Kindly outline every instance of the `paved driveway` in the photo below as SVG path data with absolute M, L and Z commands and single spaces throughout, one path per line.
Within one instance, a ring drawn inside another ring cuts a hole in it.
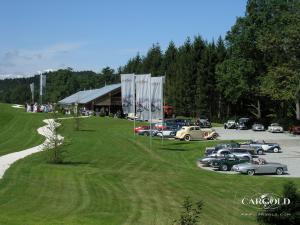
M 288 133 L 270 133 L 266 131 L 262 132 L 255 132 L 251 130 L 244 130 L 226 129 L 218 127 L 214 129 L 219 133 L 220 137 L 217 139 L 224 140 L 250 140 L 248 139 L 257 140 L 264 140 L 266 141 L 280 144 L 282 151 L 281 153 L 267 153 L 261 157 L 270 162 L 277 162 L 285 164 L 288 166 L 288 175 L 283 175 L 283 177 L 300 177 L 300 135 L 296 136 Z

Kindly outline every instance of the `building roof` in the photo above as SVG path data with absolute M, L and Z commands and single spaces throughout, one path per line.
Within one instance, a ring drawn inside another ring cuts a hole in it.
M 88 90 L 84 91 L 80 91 L 70 96 L 63 99 L 58 102 L 60 104 L 72 104 L 76 103 L 81 104 L 85 104 L 92 101 L 109 93 L 121 87 L 121 86 L 120 82 L 119 84 L 114 84 L 105 86 L 99 89 Z

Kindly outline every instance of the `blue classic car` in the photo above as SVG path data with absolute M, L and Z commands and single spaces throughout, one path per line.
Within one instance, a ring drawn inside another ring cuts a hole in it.
M 268 143 L 263 140 L 260 141 L 256 140 L 250 140 L 244 143 L 241 143 L 241 146 L 247 146 L 259 148 L 263 150 L 265 152 L 270 152 L 279 153 L 281 150 L 281 148 L 279 144 L 275 143 Z

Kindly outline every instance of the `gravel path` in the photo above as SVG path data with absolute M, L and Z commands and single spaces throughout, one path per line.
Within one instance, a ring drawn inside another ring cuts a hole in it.
M 0 179 L 2 178 L 5 172 L 11 165 L 12 164 L 18 160 L 23 158 L 34 153 L 40 152 L 40 151 L 44 150 L 46 146 L 49 146 L 49 141 L 53 136 L 53 126 L 59 126 L 60 124 L 53 121 L 55 120 L 52 119 L 47 119 L 42 121 L 46 123 L 46 125 L 37 129 L 37 132 L 42 135 L 46 138 L 43 144 L 34 147 L 21 151 L 16 152 L 1 156 L 0 159 Z M 63 140 L 63 136 L 58 135 L 58 139 Z

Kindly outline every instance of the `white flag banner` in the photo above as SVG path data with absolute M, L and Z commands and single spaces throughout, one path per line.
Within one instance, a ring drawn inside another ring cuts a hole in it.
M 46 75 L 44 75 L 40 74 L 40 95 L 42 96 L 44 92 L 43 93 L 43 88 L 47 87 L 46 86 Z
M 151 74 L 146 74 L 144 75 L 137 75 L 135 76 L 136 86 L 136 107 L 137 117 L 142 120 L 149 120 L 150 118 L 150 88 Z
M 122 107 L 123 111 L 125 114 L 134 113 L 135 109 L 134 110 L 135 98 L 135 75 L 133 74 L 121 74 L 121 87 L 122 103 Z
M 30 86 L 31 94 L 32 98 L 32 102 L 34 102 L 34 83 L 31 83 Z
M 42 84 L 43 88 L 46 88 L 46 75 L 43 75 L 42 78 Z
M 163 85 L 164 77 L 160 76 L 162 77 L 152 77 L 151 80 L 151 105 L 152 119 L 163 119 Z
M 34 83 L 31 83 L 30 86 L 31 93 L 33 96 L 34 92 Z

